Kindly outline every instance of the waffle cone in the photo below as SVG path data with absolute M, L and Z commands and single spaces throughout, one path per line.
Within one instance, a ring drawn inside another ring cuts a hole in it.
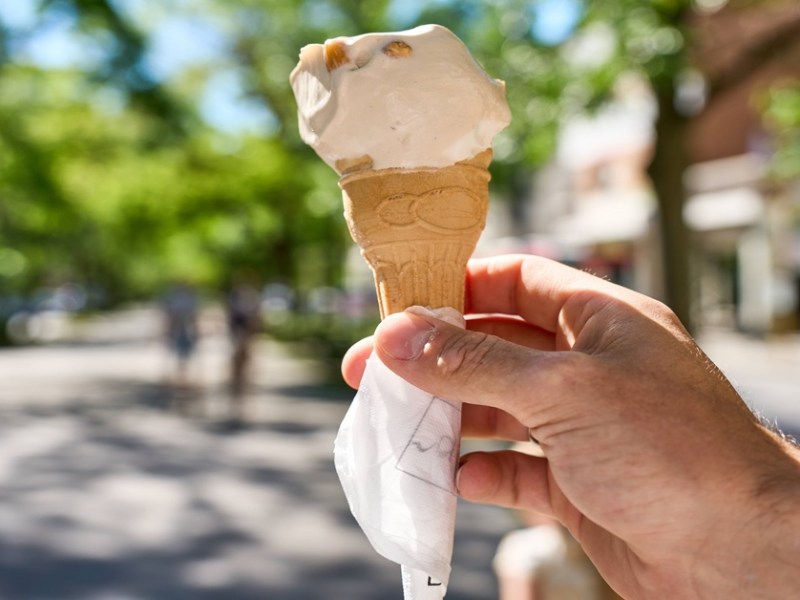
M 485 224 L 488 207 L 489 164 L 492 156 L 490 148 L 472 158 L 447 167 L 434 169 L 395 169 L 375 170 L 363 169 L 344 174 L 340 181 L 344 200 L 344 212 L 352 238 L 360 246 L 362 255 L 372 268 L 382 318 L 417 304 L 433 308 L 453 307 L 463 313 L 466 266 Z

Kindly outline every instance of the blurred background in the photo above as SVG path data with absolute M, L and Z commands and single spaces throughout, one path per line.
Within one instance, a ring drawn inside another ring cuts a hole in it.
M 374 329 L 378 315 L 371 278 L 345 228 L 336 175 L 300 141 L 288 77 L 302 45 L 341 35 L 403 29 L 432 21 L 453 29 L 492 76 L 505 80 L 514 121 L 495 141 L 490 219 L 477 254 L 536 253 L 573 264 L 668 302 L 757 411 L 789 433 L 800 432 L 800 95 L 800 5 L 792 0 L 198 0 L 6 0 L 0 3 L 0 598 L 400 598 L 399 573 L 374 554 L 350 517 L 331 465 L 332 439 L 352 393 L 341 384 L 337 366 L 345 348 Z M 463 505 L 459 518 L 453 580 L 448 598 L 497 598 L 499 585 L 491 563 L 500 539 L 520 524 L 520 517 L 498 509 Z

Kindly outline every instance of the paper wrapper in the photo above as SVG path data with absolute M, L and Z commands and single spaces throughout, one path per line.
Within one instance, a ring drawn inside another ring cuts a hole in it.
M 335 442 L 335 464 L 351 510 L 377 552 L 403 566 L 402 575 L 405 600 L 438 600 L 444 596 L 449 581 L 457 498 L 454 477 L 459 454 L 461 405 L 426 393 L 399 378 L 373 355 L 369 360 L 358 392 L 342 423 Z M 382 317 L 416 305 L 439 309 L 437 315 L 462 326 L 466 266 L 487 219 L 490 149 L 469 160 L 441 169 L 356 171 L 345 174 L 339 182 L 344 192 L 345 215 L 352 235 L 373 271 Z
M 335 465 L 353 515 L 378 553 L 401 565 L 405 600 L 438 600 L 444 597 L 449 582 L 457 499 L 454 481 L 454 471 L 459 453 L 461 406 L 433 396 L 411 385 L 390 370 L 373 355 L 368 361 L 360 388 L 341 425 L 334 446 Z

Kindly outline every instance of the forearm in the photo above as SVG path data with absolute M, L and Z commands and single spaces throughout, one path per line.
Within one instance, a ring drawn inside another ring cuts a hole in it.
M 800 581 L 800 449 L 786 440 L 776 440 L 777 450 L 773 462 L 763 465 L 760 481 L 748 501 L 753 510 L 744 510 L 740 522 L 729 525 L 740 532 L 731 538 L 732 544 L 715 549 L 725 559 L 716 564 L 720 567 L 703 573 L 706 581 L 696 581 L 700 599 L 739 598 L 774 600 L 795 597 Z

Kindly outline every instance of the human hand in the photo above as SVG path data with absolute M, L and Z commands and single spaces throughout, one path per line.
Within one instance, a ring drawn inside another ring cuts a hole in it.
M 702 353 L 671 311 L 656 301 L 593 276 L 541 258 L 512 256 L 470 262 L 467 284 L 468 332 L 452 326 L 417 308 L 385 319 L 372 338 L 354 346 L 343 361 L 343 374 L 350 385 L 357 386 L 372 344 L 381 361 L 408 381 L 441 397 L 464 402 L 463 435 L 525 441 L 530 433 L 538 440 L 547 458 L 538 458 L 510 451 L 472 453 L 463 457 L 457 476 L 458 491 L 465 499 L 539 511 L 560 520 L 580 543 L 606 580 L 625 598 L 769 598 L 794 593 L 800 572 L 797 537 L 800 464 L 796 450 L 761 426 L 723 375 Z

